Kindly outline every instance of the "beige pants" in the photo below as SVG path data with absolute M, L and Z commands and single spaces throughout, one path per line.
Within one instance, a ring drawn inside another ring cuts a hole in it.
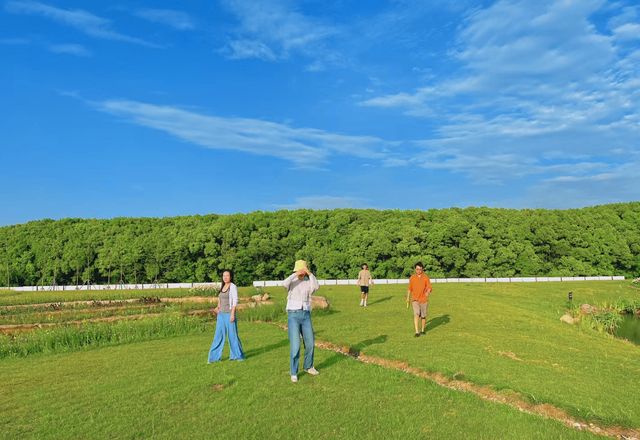
M 412 305 L 413 309 L 415 315 L 417 315 L 424 319 L 427 315 L 428 309 L 428 303 L 420 303 L 417 301 L 412 301 Z

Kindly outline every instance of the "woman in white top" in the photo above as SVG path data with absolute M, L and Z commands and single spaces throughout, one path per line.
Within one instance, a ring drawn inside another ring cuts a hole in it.
M 314 368 L 314 334 L 311 319 L 311 297 L 319 288 L 319 284 L 316 278 L 307 267 L 306 260 L 297 260 L 292 274 L 284 280 L 283 285 L 288 292 L 287 298 L 288 332 L 290 343 L 290 364 L 291 382 L 298 383 L 298 372 L 300 356 L 300 336 L 302 336 L 305 348 L 303 370 L 313 377 L 320 373 Z
M 217 315 L 216 326 L 214 337 L 209 353 L 208 360 L 209 363 L 215 362 L 221 360 L 225 340 L 228 334 L 230 349 L 230 360 L 244 360 L 244 355 L 241 343 L 238 334 L 236 315 L 236 308 L 238 304 L 238 291 L 236 286 L 233 282 L 233 273 L 229 270 L 225 270 L 222 275 L 222 283 L 220 293 L 218 297 L 218 305 L 214 310 Z

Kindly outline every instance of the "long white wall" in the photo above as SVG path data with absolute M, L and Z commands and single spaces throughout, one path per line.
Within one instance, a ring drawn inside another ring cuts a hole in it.
M 625 276 L 590 276 L 588 277 L 522 277 L 500 278 L 439 278 L 431 279 L 431 283 L 509 283 L 532 282 L 559 282 L 582 281 L 601 281 L 624 280 Z M 347 280 L 318 280 L 320 285 L 356 285 L 356 280 L 351 279 Z M 382 285 L 389 284 L 408 284 L 408 279 L 375 279 L 374 284 Z M 269 287 L 282 286 L 283 281 L 269 281 L 253 281 L 253 287 Z
M 8 289 L 16 291 L 76 291 L 99 290 L 126 290 L 181 289 L 211 287 L 219 287 L 221 283 L 211 282 L 209 283 L 167 283 L 145 284 L 120 284 L 98 285 L 44 286 L 31 286 L 9 287 Z M 625 280 L 625 276 L 591 276 L 589 277 L 522 277 L 500 278 L 437 278 L 431 279 L 431 283 L 496 283 L 541 282 L 599 281 Z M 356 285 L 356 279 L 328 279 L 318 281 L 320 285 Z M 267 287 L 282 286 L 282 280 L 271 280 L 267 281 L 253 281 L 253 287 Z M 392 284 L 408 284 L 408 279 L 375 279 L 374 283 L 379 285 Z
M 167 283 L 145 284 L 120 284 L 98 285 L 89 285 L 53 286 L 32 286 L 10 287 L 9 289 L 16 291 L 76 291 L 99 290 L 143 290 L 147 289 L 151 290 L 156 289 L 167 289 L 215 287 L 219 287 L 220 283 L 214 282 L 209 283 Z

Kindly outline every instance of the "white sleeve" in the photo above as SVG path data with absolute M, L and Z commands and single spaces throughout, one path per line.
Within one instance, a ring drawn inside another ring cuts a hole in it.
M 236 285 L 232 283 L 230 286 L 229 293 L 229 297 L 230 307 L 236 307 L 238 304 L 238 291 Z
M 319 284 L 315 276 L 311 272 L 309 275 L 309 278 L 312 284 L 311 289 L 310 295 L 319 290 Z
M 286 278 L 283 282 L 283 287 L 288 290 L 292 282 L 297 276 L 295 272 L 293 274 Z

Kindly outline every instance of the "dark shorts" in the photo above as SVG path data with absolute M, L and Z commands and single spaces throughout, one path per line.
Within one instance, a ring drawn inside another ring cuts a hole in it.
M 360 286 L 360 290 L 362 294 L 368 294 L 369 290 L 369 286 Z

